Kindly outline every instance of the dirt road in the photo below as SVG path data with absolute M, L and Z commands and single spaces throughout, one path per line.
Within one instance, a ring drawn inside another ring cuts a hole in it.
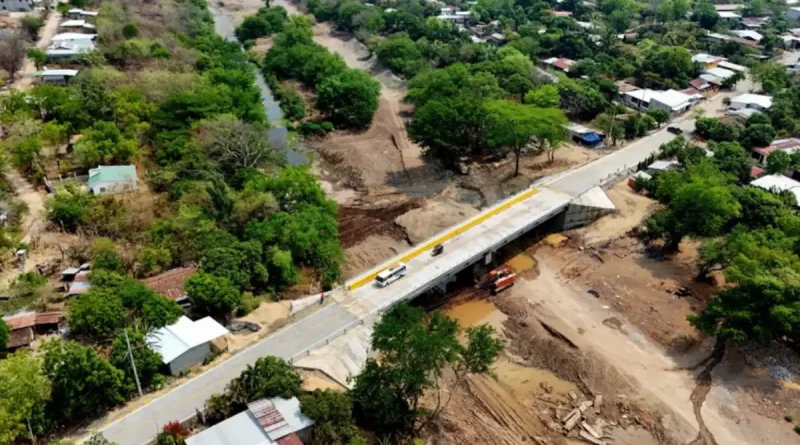
M 39 32 L 39 39 L 36 45 L 37 48 L 44 49 L 48 47 L 52 38 L 57 32 L 62 17 L 60 13 L 56 11 L 51 11 L 46 22 Z M 31 59 L 26 59 L 23 69 L 17 74 L 18 78 L 13 84 L 13 88 L 22 89 L 30 87 L 33 83 L 33 79 L 29 76 L 36 71 L 36 67 Z
M 631 377 L 643 388 L 642 396 L 656 403 L 663 403 L 677 416 L 670 427 L 671 432 L 685 444 L 697 439 L 700 430 L 692 400 L 692 393 L 697 383 L 692 372 L 677 369 L 682 365 L 667 355 L 633 327 L 621 323 L 616 325 L 607 322 L 614 314 L 601 302 L 558 275 L 546 256 L 538 257 L 540 275 L 534 280 L 521 280 L 513 291 L 515 295 L 522 295 L 537 307 L 537 315 L 544 321 L 556 327 L 559 331 L 574 334 L 570 337 L 580 348 L 595 351 L 625 374 Z M 704 424 L 717 443 L 729 445 L 748 444 L 737 431 L 737 426 L 712 407 L 704 406 L 702 412 Z

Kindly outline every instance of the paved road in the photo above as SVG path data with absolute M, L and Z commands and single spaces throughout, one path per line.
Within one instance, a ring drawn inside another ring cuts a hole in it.
M 101 429 L 106 438 L 120 445 L 141 445 L 150 441 L 167 422 L 185 419 L 195 414 L 195 409 L 202 408 L 206 399 L 213 394 L 222 392 L 227 382 L 238 376 L 247 365 L 255 362 L 258 358 L 271 355 L 287 359 L 294 357 L 322 344 L 332 334 L 342 328 L 358 321 L 355 316 L 338 305 L 333 304 L 326 306 L 295 324 L 291 325 L 243 351 L 228 360 L 120 419 L 113 422 Z

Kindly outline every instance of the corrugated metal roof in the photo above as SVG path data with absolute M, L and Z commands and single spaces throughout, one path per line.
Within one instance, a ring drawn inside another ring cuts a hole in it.
M 175 324 L 158 329 L 148 336 L 148 340 L 152 345 L 154 350 L 160 354 L 164 362 L 168 364 L 189 350 L 197 346 L 211 341 L 230 332 L 209 316 L 197 321 L 193 321 L 185 316 L 181 316 Z
M 277 442 L 278 445 L 304 445 L 303 443 L 297 435 L 296 433 L 292 433 L 279 439 Z
M 7 343 L 6 347 L 9 349 L 20 348 L 18 347 L 26 346 L 32 343 L 34 339 L 33 327 L 25 327 L 27 328 L 13 330 L 10 334 Z
M 248 404 L 248 408 L 259 424 L 267 433 L 269 435 L 289 426 L 288 422 L 283 417 L 271 400 L 264 399 Z

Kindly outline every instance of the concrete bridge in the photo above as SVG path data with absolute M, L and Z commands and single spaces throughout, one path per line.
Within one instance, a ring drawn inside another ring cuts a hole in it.
M 133 411 L 108 421 L 96 430 L 120 445 L 142 445 L 150 442 L 165 423 L 192 418 L 211 395 L 218 393 L 249 364 L 264 356 L 273 355 L 289 360 L 301 367 L 319 369 L 346 385 L 348 376 L 357 374 L 367 357 L 371 327 L 387 309 L 398 302 L 412 299 L 473 264 L 489 259 L 496 251 L 520 236 L 551 220 L 563 228 L 570 228 L 590 222 L 597 216 L 609 211 L 610 202 L 599 187 L 622 178 L 638 163 L 658 151 L 659 146 L 675 137 L 665 130 L 661 130 L 614 153 L 576 169 L 539 181 L 531 187 L 484 211 L 472 218 L 443 232 L 349 281 L 344 286 L 329 294 L 334 302 L 243 350 L 230 359 Z M 372 284 L 376 274 L 399 261 L 407 263 L 410 271 L 403 279 L 385 288 L 378 288 Z M 429 252 L 435 244 L 445 244 L 444 252 L 435 258 Z M 693 129 L 693 120 L 677 124 L 686 131 Z M 318 296 L 307 299 L 309 305 L 318 300 Z

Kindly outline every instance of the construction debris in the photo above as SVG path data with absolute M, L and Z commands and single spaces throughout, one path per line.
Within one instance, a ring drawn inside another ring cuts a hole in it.
M 586 422 L 584 421 L 585 422 L 581 422 L 581 428 L 590 434 L 595 438 L 599 440 L 602 437 L 600 433 L 596 431 L 593 427 Z
M 599 412 L 602 402 L 603 399 L 602 394 L 597 394 L 595 397 L 594 401 L 594 405 L 596 412 Z
M 596 439 L 590 434 L 585 431 L 581 431 L 579 435 L 580 438 L 586 441 L 595 445 L 606 445 L 606 442 L 602 441 L 603 440 Z
M 593 402 L 591 401 L 584 401 L 579 404 L 579 409 L 581 413 L 584 413 L 587 409 L 593 405 Z

